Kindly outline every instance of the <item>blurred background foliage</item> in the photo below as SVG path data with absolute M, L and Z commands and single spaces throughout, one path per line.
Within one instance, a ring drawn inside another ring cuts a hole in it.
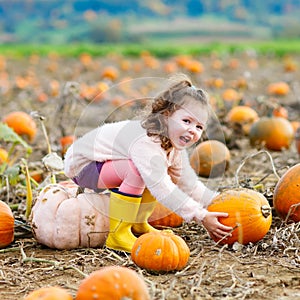
M 24 0 L 20 1 L 10 0 L 0 0 L 0 44 L 24 43 L 53 44 L 80 43 L 134 43 L 179 42 L 198 43 L 202 41 L 208 41 L 212 42 L 227 39 L 239 41 L 251 40 L 296 39 L 300 38 L 300 0 L 294 0 L 189 0 L 133 0 L 129 1 L 117 0 L 96 0 L 92 1 L 64 0 Z

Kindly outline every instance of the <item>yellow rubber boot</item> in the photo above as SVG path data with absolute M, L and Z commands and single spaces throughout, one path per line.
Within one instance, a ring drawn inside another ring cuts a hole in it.
M 152 226 L 148 223 L 148 219 L 152 213 L 157 203 L 157 201 L 151 194 L 147 188 L 146 188 L 143 193 L 141 202 L 137 217 L 135 224 L 133 224 L 132 229 L 133 233 L 137 235 L 141 235 L 145 233 L 157 231 L 159 231 Z
M 118 190 L 111 190 L 109 212 L 110 229 L 109 234 L 106 240 L 106 246 L 111 249 L 120 251 L 131 252 L 133 245 L 137 238 L 133 234 L 131 230 L 132 224 L 135 222 L 141 200 L 141 196 L 136 196 L 119 193 Z

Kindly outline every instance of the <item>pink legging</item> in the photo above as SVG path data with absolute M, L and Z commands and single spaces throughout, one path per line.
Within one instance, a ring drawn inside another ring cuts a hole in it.
M 144 182 L 139 173 L 137 169 L 131 160 L 114 160 L 112 161 L 106 161 L 102 166 L 98 181 L 98 188 L 114 188 L 119 187 L 119 191 L 125 193 L 135 195 L 140 195 L 143 193 L 145 186 Z

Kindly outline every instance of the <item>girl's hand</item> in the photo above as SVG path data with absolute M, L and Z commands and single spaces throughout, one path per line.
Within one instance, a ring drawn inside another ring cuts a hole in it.
M 220 223 L 218 220 L 219 217 L 228 217 L 228 213 L 218 212 L 207 212 L 207 213 L 203 220 L 202 221 L 203 226 L 206 228 L 210 235 L 212 235 L 219 239 L 225 237 L 223 236 L 228 235 L 233 228 L 229 226 L 226 226 Z

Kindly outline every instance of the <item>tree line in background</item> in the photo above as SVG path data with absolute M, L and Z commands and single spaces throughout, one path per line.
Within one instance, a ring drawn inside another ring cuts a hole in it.
M 294 0 L 214 0 L 183 0 L 179 1 L 169 0 L 134 0 L 130 1 L 116 0 L 101 0 L 88 1 L 68 0 L 64 1 L 58 0 L 25 0 L 21 1 L 1 0 L 0 5 L 0 42 L 41 43 L 93 42 L 97 43 L 110 42 L 142 42 L 150 31 L 154 36 L 156 30 L 161 34 L 156 36 L 167 36 L 169 28 L 165 26 L 168 21 L 173 21 L 177 18 L 183 18 L 187 21 L 183 25 L 186 31 L 181 28 L 182 35 L 197 31 L 191 24 L 203 18 L 213 27 L 218 25 L 220 20 L 229 22 L 237 27 L 244 26 L 253 38 L 257 37 L 258 28 L 268 28 L 267 38 L 300 38 L 300 21 L 299 17 L 300 9 L 300 0 Z M 151 31 L 151 24 L 164 21 L 165 31 L 154 26 Z M 131 28 L 140 28 L 144 23 L 148 24 L 148 31 L 136 31 Z M 229 30 L 228 34 L 235 35 L 236 31 Z M 201 35 L 201 24 L 197 33 Z M 204 34 L 211 34 L 207 30 Z

